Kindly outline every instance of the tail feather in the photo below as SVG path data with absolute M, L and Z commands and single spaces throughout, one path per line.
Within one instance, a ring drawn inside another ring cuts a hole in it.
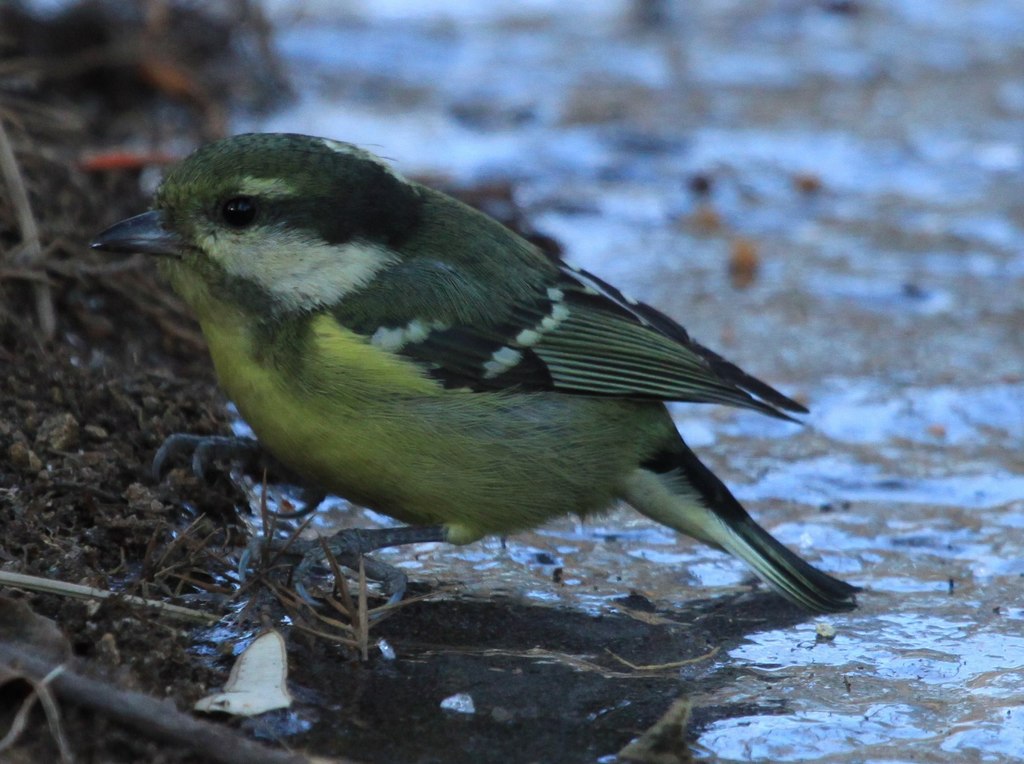
M 759 577 L 787 598 L 812 612 L 825 613 L 851 610 L 857 607 L 853 596 L 859 589 L 816 568 L 783 545 L 749 517 L 743 523 L 728 526 L 729 533 L 720 545 L 727 551 L 745 561 Z
M 757 524 L 718 478 L 679 439 L 670 451 L 663 452 L 636 471 L 626 482 L 624 498 L 640 512 L 663 524 L 724 550 L 746 562 L 760 578 L 789 600 L 812 612 L 825 613 L 851 610 L 856 606 L 854 595 L 860 589 L 820 571 L 783 545 Z

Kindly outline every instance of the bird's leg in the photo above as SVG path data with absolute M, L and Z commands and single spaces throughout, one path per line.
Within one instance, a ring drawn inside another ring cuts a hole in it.
M 357 571 L 361 560 L 367 577 L 380 583 L 389 594 L 388 605 L 402 600 L 407 584 L 407 576 L 399 569 L 365 555 L 380 549 L 415 543 L 444 542 L 447 535 L 443 525 L 431 526 L 407 526 L 383 529 L 351 529 L 340 531 L 326 541 L 329 551 L 341 565 Z M 191 469 L 198 478 L 204 479 L 212 463 L 217 460 L 235 461 L 251 472 L 262 467 L 287 476 L 290 472 L 266 452 L 254 438 L 227 436 L 202 436 L 178 432 L 168 437 L 157 451 L 152 468 L 155 480 L 161 478 L 170 460 L 191 455 Z M 305 599 L 313 601 L 306 591 L 304 581 L 313 566 L 326 560 L 323 548 L 319 539 L 291 542 L 282 552 L 289 556 L 299 556 L 300 560 L 293 573 L 296 588 Z M 304 487 L 301 494 L 304 506 L 300 510 L 289 513 L 274 513 L 274 519 L 292 519 L 301 517 L 314 511 L 327 495 L 316 487 Z M 265 541 L 254 537 L 242 554 L 239 563 L 240 579 L 245 579 L 252 557 Z M 279 546 L 278 542 L 272 542 L 272 546 Z
M 160 481 L 170 459 L 191 455 L 191 468 L 196 477 L 204 480 L 213 462 L 219 460 L 232 461 L 240 464 L 246 472 L 257 472 L 261 467 L 283 477 L 287 482 L 301 483 L 301 479 L 293 478 L 292 473 L 266 452 L 254 438 L 234 436 L 204 436 L 185 433 L 176 433 L 169 436 L 157 451 L 152 464 L 152 472 L 155 480 Z M 293 519 L 302 517 L 314 511 L 327 495 L 322 489 L 307 486 L 302 488 L 301 495 L 303 506 L 294 512 L 275 512 L 276 519 Z
M 368 579 L 380 582 L 389 594 L 388 604 L 395 604 L 403 598 L 408 578 L 400 569 L 364 555 L 380 549 L 416 543 L 443 542 L 447 540 L 447 534 L 443 525 L 427 526 L 406 526 L 382 529 L 349 529 L 340 531 L 326 541 L 327 548 L 340 564 L 357 571 L 361 560 Z M 305 590 L 304 581 L 313 565 L 323 562 L 325 558 L 324 550 L 319 539 L 298 542 L 289 548 L 289 552 L 303 556 L 293 573 L 296 588 L 306 599 L 310 599 Z

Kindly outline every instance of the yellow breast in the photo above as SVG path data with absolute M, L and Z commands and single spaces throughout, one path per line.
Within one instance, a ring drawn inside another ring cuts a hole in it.
M 546 393 L 476 393 L 446 390 L 409 359 L 382 351 L 324 314 L 311 320 L 302 335 L 297 365 L 280 364 L 281 348 L 260 347 L 250 319 L 239 308 L 223 305 L 217 311 L 202 311 L 201 322 L 221 384 L 266 449 L 299 475 L 318 486 L 412 524 L 446 524 L 451 541 L 467 542 L 488 534 L 514 532 L 570 512 L 584 514 L 602 509 L 613 500 L 623 476 L 634 467 L 643 443 L 635 442 L 637 417 L 646 415 L 651 406 Z

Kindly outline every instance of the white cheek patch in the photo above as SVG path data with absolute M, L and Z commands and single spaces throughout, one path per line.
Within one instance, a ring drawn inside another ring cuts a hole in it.
M 276 297 L 286 310 L 304 310 L 333 305 L 346 296 L 367 285 L 380 271 L 399 260 L 399 255 L 386 246 L 367 242 L 353 241 L 341 244 L 328 244 L 321 239 L 292 230 L 259 228 L 238 236 L 221 233 L 218 237 L 209 236 L 200 244 L 207 253 L 225 253 L 213 258 L 230 274 L 255 283 Z

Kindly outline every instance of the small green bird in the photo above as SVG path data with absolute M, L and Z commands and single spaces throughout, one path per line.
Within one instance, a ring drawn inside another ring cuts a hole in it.
M 780 594 L 813 612 L 851 610 L 857 588 L 813 568 L 762 529 L 681 439 L 663 401 L 713 402 L 748 408 L 783 419 L 806 409 L 694 341 L 681 326 L 657 310 L 631 299 L 595 276 L 549 256 L 489 217 L 437 191 L 402 178 L 378 157 L 347 143 L 296 134 L 247 134 L 208 144 L 170 170 L 158 191 L 153 210 L 115 225 L 93 240 L 95 249 L 161 255 L 161 270 L 198 317 L 222 386 L 267 451 L 307 482 L 412 525 L 356 540 L 357 552 L 417 541 L 471 542 L 486 535 L 513 533 L 569 513 L 592 516 L 621 498 L 647 517 L 739 557 Z

